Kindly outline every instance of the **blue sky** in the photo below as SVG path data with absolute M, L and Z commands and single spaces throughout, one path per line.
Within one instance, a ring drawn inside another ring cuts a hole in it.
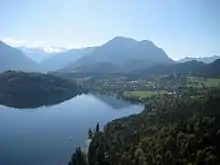
M 0 40 L 7 41 L 13 43 L 25 44 L 48 45 L 77 48 L 95 45 L 100 45 L 106 42 L 116 36 L 120 36 L 131 37 L 137 40 L 150 40 L 160 47 L 164 49 L 171 58 L 178 59 L 187 56 L 195 57 L 204 56 L 220 55 L 220 0 L 0 0 Z

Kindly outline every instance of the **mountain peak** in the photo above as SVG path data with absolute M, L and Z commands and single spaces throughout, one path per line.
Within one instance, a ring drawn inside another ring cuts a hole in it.
M 140 43 L 143 45 L 154 47 L 157 47 L 152 41 L 148 40 L 142 40 Z
M 216 59 L 213 63 L 210 64 L 214 65 L 218 64 L 219 66 L 220 62 L 220 59 Z M 217 57 L 218 57 L 218 56 L 217 55 Z
M 117 41 L 118 40 L 123 41 L 130 40 L 135 41 L 133 38 L 120 36 L 117 36 L 115 37 L 111 40 L 109 41 Z
M 149 40 L 142 40 L 141 43 L 155 44 L 151 41 Z
M 107 43 L 118 45 L 118 44 L 122 45 L 120 44 L 131 44 L 131 46 L 140 45 L 150 47 L 156 47 L 156 46 L 152 41 L 148 40 L 146 40 L 138 41 L 132 38 L 119 36 L 114 37 L 112 40 L 111 40 L 108 42 Z
M 91 71 L 100 73 L 100 65 L 104 69 L 109 72 L 127 72 L 144 68 L 156 64 L 169 64 L 173 62 L 161 48 L 159 48 L 150 41 L 146 40 L 142 41 L 138 41 L 134 39 L 125 37 L 117 36 L 106 43 L 100 46 L 93 51 L 89 56 L 85 56 L 72 64 L 66 67 L 64 71 L 71 71 L 84 72 Z
M 117 36 L 115 37 L 106 43 L 111 43 L 112 45 L 112 43 L 116 44 L 121 43 L 136 43 L 137 41 L 132 38 Z
M 220 56 L 216 55 L 214 55 L 213 58 L 220 58 Z

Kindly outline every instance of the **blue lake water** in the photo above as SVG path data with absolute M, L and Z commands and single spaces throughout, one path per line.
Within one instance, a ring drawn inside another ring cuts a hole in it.
M 56 105 L 46 107 L 42 107 L 34 109 L 18 109 L 2 106 L 0 104 L 0 165 L 66 165 L 74 150 L 78 146 L 85 146 L 88 135 L 88 129 L 95 127 L 98 121 L 101 127 L 108 122 L 114 119 L 137 113 L 143 110 L 143 105 L 134 105 L 111 96 L 92 95 L 88 94 L 89 95 L 81 95 Z

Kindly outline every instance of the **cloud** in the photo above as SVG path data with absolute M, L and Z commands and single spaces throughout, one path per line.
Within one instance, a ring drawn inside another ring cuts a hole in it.
M 6 38 L 2 40 L 4 42 L 12 46 L 17 47 L 21 46 L 30 47 L 36 47 L 45 46 L 46 44 L 46 42 L 45 41 L 41 41 L 35 40 L 37 41 L 23 40 L 11 38 Z

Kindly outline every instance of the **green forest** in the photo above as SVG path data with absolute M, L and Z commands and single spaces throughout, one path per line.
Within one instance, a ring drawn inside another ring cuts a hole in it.
M 83 91 L 74 81 L 70 81 L 54 76 L 46 74 L 38 73 L 28 73 L 17 71 L 7 71 L 0 74 L 0 104 L 5 105 L 12 107 L 19 108 L 34 108 L 39 107 L 45 105 L 52 105 L 63 101 L 71 98 L 77 95 L 82 93 Z
M 139 114 L 114 120 L 106 125 L 103 131 L 97 129 L 93 132 L 89 131 L 89 135 L 92 139 L 88 151 L 84 151 L 80 147 L 76 149 L 71 158 L 69 165 L 216 165 L 220 164 L 220 113 L 219 109 L 220 105 L 220 87 L 210 87 L 192 91 L 186 89 L 181 92 L 181 94 L 164 94 L 154 95 L 145 101 L 145 109 Z

